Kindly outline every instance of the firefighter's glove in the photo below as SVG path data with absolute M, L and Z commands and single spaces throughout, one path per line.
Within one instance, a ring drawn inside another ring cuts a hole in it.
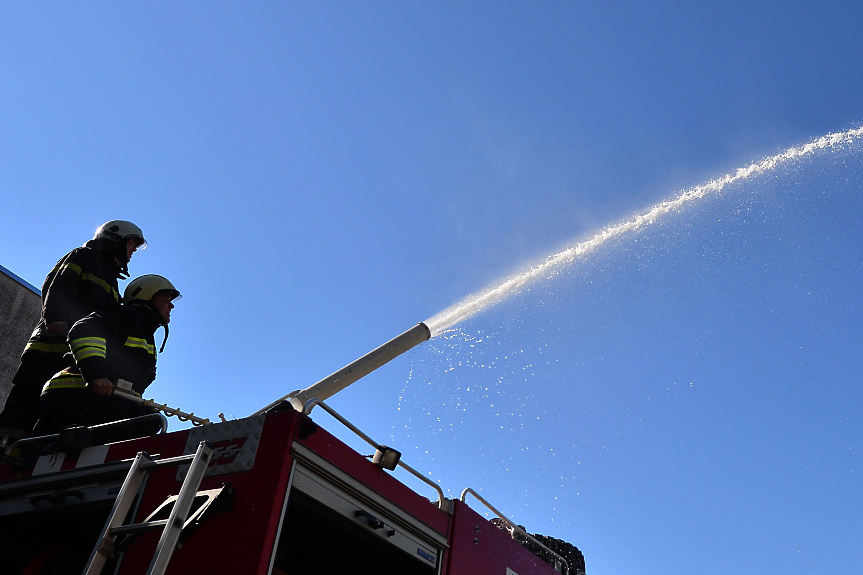
M 114 389 L 114 385 L 111 381 L 106 378 L 102 378 L 91 381 L 88 386 L 94 393 L 101 396 L 108 396 L 112 395 Z

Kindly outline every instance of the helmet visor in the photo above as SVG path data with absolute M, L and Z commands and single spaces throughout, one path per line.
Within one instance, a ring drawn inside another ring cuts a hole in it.
M 180 292 L 174 289 L 164 289 L 159 291 L 152 297 L 154 298 L 160 295 L 166 294 L 170 295 L 171 301 L 176 301 L 182 298 Z
M 138 235 L 129 235 L 124 238 L 127 240 L 133 240 L 135 243 L 135 249 L 139 251 L 144 249 L 147 247 L 147 243 L 145 239 Z

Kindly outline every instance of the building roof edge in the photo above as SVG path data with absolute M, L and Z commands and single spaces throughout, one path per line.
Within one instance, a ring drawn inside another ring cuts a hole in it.
M 35 287 L 28 282 L 6 268 L 0 264 L 0 272 L 15 280 L 23 286 L 29 289 L 41 297 L 41 291 Z

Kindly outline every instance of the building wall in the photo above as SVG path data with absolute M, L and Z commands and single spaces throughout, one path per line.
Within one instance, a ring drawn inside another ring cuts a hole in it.
M 41 315 L 41 297 L 38 290 L 0 265 L 0 406 L 4 406 L 11 384 L 11 380 L 18 366 L 21 354 L 32 331 L 38 322 Z

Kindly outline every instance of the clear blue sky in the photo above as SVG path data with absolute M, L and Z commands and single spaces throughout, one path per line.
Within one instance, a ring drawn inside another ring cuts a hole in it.
M 131 272 L 166 274 L 182 291 L 152 397 L 197 413 L 241 417 L 294 389 L 305 387 L 418 322 L 530 262 L 697 184 L 827 133 L 863 123 L 863 5 L 856 2 L 479 3 L 88 3 L 5 4 L 0 9 L 0 264 L 38 286 L 55 261 L 108 219 L 127 218 L 141 225 L 151 245 L 132 260 Z M 330 402 L 369 434 L 403 449 L 407 462 L 432 473 L 453 496 L 471 485 L 532 531 L 572 540 L 586 552 L 589 573 L 854 573 L 863 570 L 861 399 L 861 297 L 863 229 L 861 150 L 851 145 L 747 182 L 603 249 L 560 276 L 465 323 L 450 339 L 437 338 L 381 370 Z

